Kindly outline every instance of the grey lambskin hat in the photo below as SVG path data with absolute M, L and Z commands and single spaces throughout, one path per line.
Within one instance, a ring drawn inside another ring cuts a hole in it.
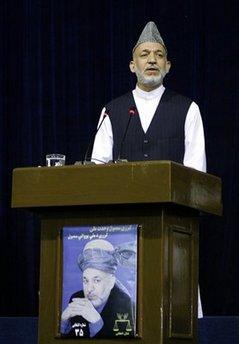
M 151 21 L 147 23 L 142 32 L 134 48 L 133 49 L 133 54 L 135 50 L 141 43 L 149 42 L 158 43 L 159 43 L 164 47 L 166 52 L 167 52 L 167 50 L 163 40 L 159 32 L 155 23 Z

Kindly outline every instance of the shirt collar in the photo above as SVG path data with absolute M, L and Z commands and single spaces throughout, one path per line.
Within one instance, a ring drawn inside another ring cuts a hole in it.
M 157 88 L 151 91 L 147 92 L 142 90 L 136 85 L 136 87 L 134 91 L 135 95 L 143 99 L 148 100 L 149 100 L 160 97 L 160 99 L 162 95 L 165 89 L 166 88 L 162 85 L 161 85 Z

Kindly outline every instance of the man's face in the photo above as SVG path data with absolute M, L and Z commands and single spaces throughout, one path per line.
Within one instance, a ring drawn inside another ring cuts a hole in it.
M 85 297 L 89 300 L 90 300 L 94 307 L 98 307 L 102 305 L 108 298 L 111 291 L 115 283 L 115 276 L 111 274 L 104 272 L 103 271 L 91 268 L 87 268 L 83 273 L 83 288 Z
M 130 62 L 130 68 L 131 72 L 135 73 L 137 77 L 138 85 L 140 88 L 146 91 L 149 91 L 161 85 L 164 77 L 168 72 L 171 65 L 167 58 L 166 52 L 163 46 L 159 43 L 146 42 L 139 45 L 134 52 L 133 57 L 133 61 Z

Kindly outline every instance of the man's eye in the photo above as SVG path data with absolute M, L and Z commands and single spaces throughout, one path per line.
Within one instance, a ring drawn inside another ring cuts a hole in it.
M 100 279 L 96 279 L 93 281 L 97 284 L 100 283 L 101 280 Z

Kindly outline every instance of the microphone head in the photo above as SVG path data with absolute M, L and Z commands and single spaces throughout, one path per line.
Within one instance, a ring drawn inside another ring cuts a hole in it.
M 135 106 L 131 106 L 128 110 L 128 112 L 129 116 L 133 116 L 137 114 L 137 110 Z

